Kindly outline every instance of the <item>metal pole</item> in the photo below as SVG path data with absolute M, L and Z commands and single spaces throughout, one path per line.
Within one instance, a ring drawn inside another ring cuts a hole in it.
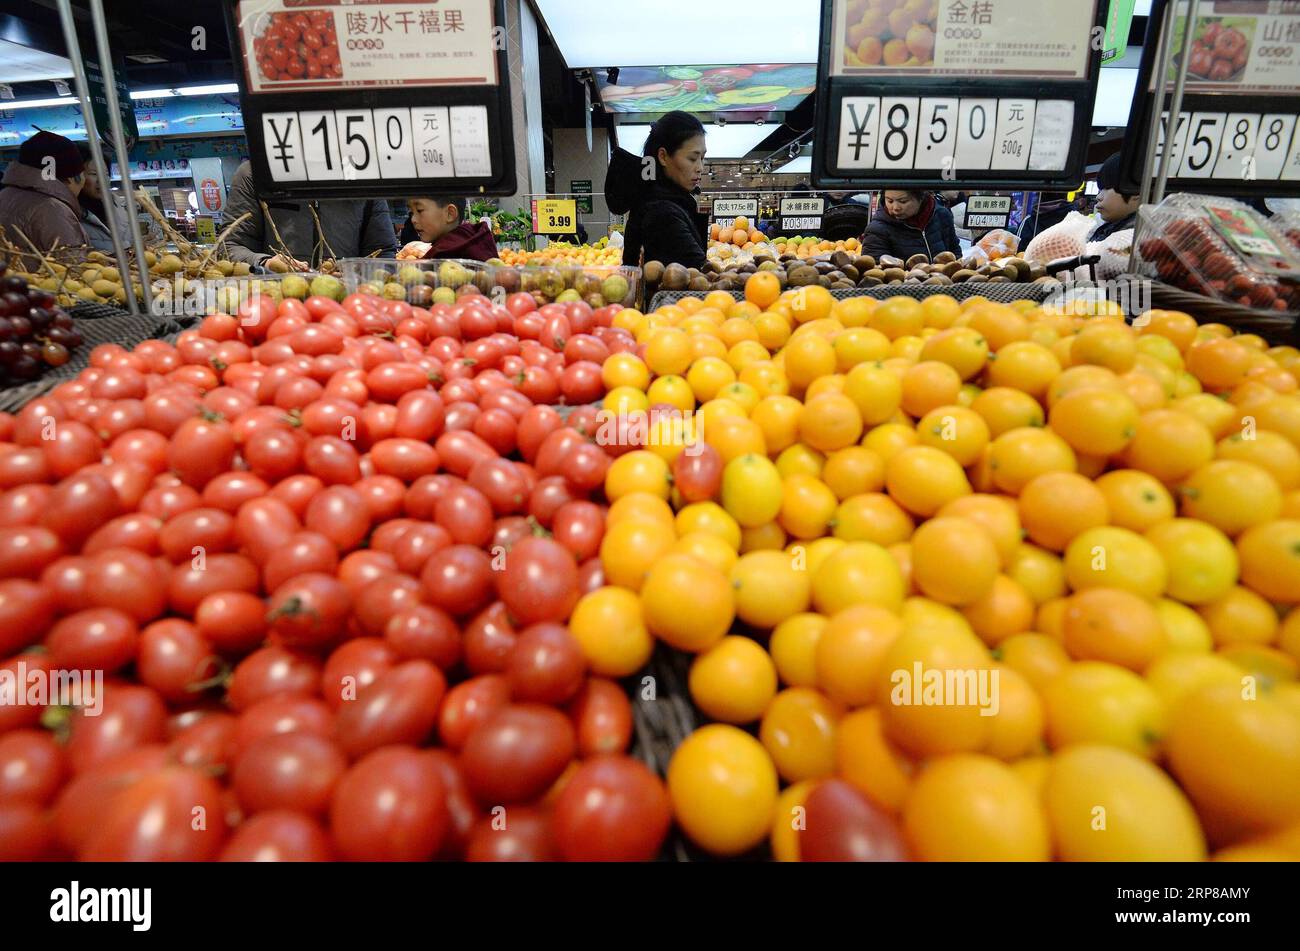
M 1139 206 L 1147 204 L 1150 199 L 1155 166 L 1157 146 L 1164 101 L 1164 96 L 1175 15 L 1178 0 L 1169 0 L 1164 10 L 1158 41 L 1158 51 L 1153 77 L 1155 83 L 1152 110 L 1146 137 L 1147 145 L 1140 181 Z M 1128 273 L 1136 273 L 1139 231 L 1141 222 L 1140 217 L 1135 223 L 1134 238 L 1130 253 Z M 1176 115 L 1172 113 L 1171 134 L 1166 136 L 1165 149 L 1166 156 L 1171 151 L 1172 133 L 1177 128 Z M 1162 168 L 1169 164 L 1162 157 Z
M 146 313 L 153 314 L 149 269 L 138 219 L 135 212 L 136 204 L 130 174 L 127 148 L 120 115 L 115 76 L 102 4 L 102 0 L 90 0 L 90 10 L 101 74 L 104 81 L 107 108 L 114 146 L 118 155 L 126 204 L 126 214 L 134 248 Z M 124 274 L 124 282 L 129 283 L 128 276 Z M 110 195 L 106 205 L 112 204 Z M 127 297 L 135 298 L 132 291 Z
M 1191 38 L 1194 31 L 1199 0 L 1191 0 L 1185 24 L 1180 53 L 1180 60 L 1170 105 L 1170 129 L 1176 132 L 1178 118 L 1182 103 L 1185 83 L 1189 65 L 1188 53 L 1191 43 Z M 1170 161 L 1163 161 L 1152 197 L 1153 204 L 1163 200 L 1170 169 Z M 1172 152 L 1172 137 L 1168 138 L 1166 152 Z
M 72 12 L 70 0 L 57 0 L 65 43 L 74 73 L 74 81 L 87 132 L 88 145 L 96 171 L 103 188 L 107 193 L 111 188 L 111 182 L 98 137 L 98 132 L 89 95 L 88 85 Z M 110 193 L 105 209 L 109 231 L 124 288 L 130 289 L 130 274 L 129 263 L 116 226 L 116 218 Z M 133 293 L 127 292 L 127 306 L 132 314 L 139 314 L 139 309 Z M 124 158 L 121 164 L 125 167 Z

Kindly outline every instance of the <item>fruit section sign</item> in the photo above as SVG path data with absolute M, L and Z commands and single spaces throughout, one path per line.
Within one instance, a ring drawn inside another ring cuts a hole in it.
M 966 206 L 965 227 L 969 229 L 1004 228 L 1008 226 L 1013 199 L 1009 196 L 969 196 Z
M 403 197 L 414 195 L 512 194 L 515 190 L 513 134 L 502 0 L 225 0 L 232 49 L 239 51 L 240 97 L 256 183 L 263 197 Z
M 807 233 L 820 232 L 824 210 L 824 200 L 820 198 L 782 198 L 780 204 L 780 231 L 786 234 Z
M 712 214 L 715 219 L 733 218 L 743 216 L 752 220 L 758 218 L 758 199 L 715 199 L 712 208 Z
M 1155 149 L 1155 175 L 1169 161 L 1169 190 L 1227 194 L 1300 195 L 1300 2 L 1296 0 L 1201 0 L 1189 37 L 1185 1 L 1175 10 L 1169 71 L 1164 78 L 1170 89 L 1183 67 L 1183 44 L 1187 43 L 1184 96 L 1177 120 L 1171 126 L 1168 108 L 1163 108 Z M 1159 83 L 1155 51 L 1169 2 L 1156 0 L 1146 37 L 1129 127 L 1139 133 L 1125 139 L 1124 173 L 1130 187 L 1136 192 L 1145 160 L 1151 114 Z
M 1082 176 L 1105 29 L 1105 8 L 1096 0 L 858 0 L 823 0 L 813 177 L 819 187 L 869 184 L 940 188 L 996 186 L 1042 190 L 1076 185 Z

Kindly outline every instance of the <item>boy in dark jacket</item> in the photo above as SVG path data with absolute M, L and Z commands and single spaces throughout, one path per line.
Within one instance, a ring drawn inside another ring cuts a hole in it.
M 944 250 L 960 257 L 962 253 L 961 245 L 956 233 L 952 213 L 949 209 L 938 204 L 933 194 L 916 191 L 888 189 L 883 192 L 880 209 L 867 227 L 862 239 L 863 253 L 878 258 L 883 255 L 890 255 L 905 260 L 916 254 L 926 254 L 931 260 Z
M 427 260 L 452 258 L 485 261 L 498 257 L 498 251 L 490 226 L 481 222 L 473 223 L 465 222 L 465 200 L 427 197 L 411 199 L 408 203 L 412 224 L 420 239 L 431 245 L 423 256 Z

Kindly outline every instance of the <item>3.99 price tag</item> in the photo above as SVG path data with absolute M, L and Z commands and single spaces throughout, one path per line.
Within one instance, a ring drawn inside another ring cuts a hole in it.
M 576 231 L 577 223 L 576 200 L 570 199 L 542 199 L 534 201 L 533 229 L 536 234 L 571 234 Z

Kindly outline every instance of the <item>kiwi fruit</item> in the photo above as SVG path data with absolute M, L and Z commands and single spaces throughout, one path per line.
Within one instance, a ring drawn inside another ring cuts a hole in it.
M 905 268 L 910 271 L 923 264 L 929 264 L 929 258 L 927 255 L 918 253 L 908 258 L 905 263 Z
M 996 275 L 989 278 L 989 283 L 1012 283 L 1014 280 L 1003 275 Z
M 829 289 L 832 287 L 832 281 L 827 275 L 822 275 L 818 277 L 816 284 L 817 283 L 824 288 Z
M 790 286 L 807 286 L 818 282 L 819 274 L 814 267 L 804 265 L 793 269 L 789 272 L 788 279 Z
M 1042 275 L 1034 279 L 1032 283 L 1039 284 L 1060 284 L 1061 282 L 1057 277 L 1053 276 Z
M 711 289 L 712 285 L 709 279 L 702 274 L 698 274 L 689 280 L 688 285 L 688 289 L 692 291 L 707 291 Z
M 858 256 L 852 264 L 864 273 L 873 269 L 876 267 L 876 262 L 873 256 Z
M 657 284 L 663 277 L 664 273 L 664 265 L 658 261 L 650 261 L 645 264 L 643 271 L 643 275 L 646 281 L 653 284 Z
M 841 271 L 846 278 L 855 282 L 860 278 L 861 274 L 857 268 L 850 264 L 843 267 Z
M 669 290 L 685 290 L 691 278 L 689 273 L 685 267 L 677 263 L 673 263 L 663 269 L 662 280 L 663 288 Z
M 889 255 L 882 255 L 878 262 L 881 267 L 887 270 L 891 268 L 902 268 L 905 263 L 902 259 Z
M 869 275 L 862 277 L 858 284 L 859 287 L 870 287 L 879 286 L 883 283 L 880 278 Z
M 934 263 L 939 264 L 946 264 L 954 262 L 957 260 L 956 256 L 953 252 L 947 251 L 943 251 L 934 257 Z
M 883 281 L 885 277 L 885 273 L 883 269 L 879 268 L 872 268 L 864 271 L 864 276 L 871 277 L 879 281 Z
M 824 275 L 828 274 L 837 269 L 829 262 L 817 261 L 813 266 L 819 274 Z
M 836 251 L 831 256 L 831 262 L 837 269 L 842 271 L 844 268 L 851 265 L 853 261 L 853 257 L 844 251 Z
M 953 282 L 948 277 L 942 274 L 936 274 L 923 281 L 924 284 L 931 285 L 949 285 Z
M 834 283 L 846 279 L 846 274 L 842 271 L 838 270 L 834 270 L 825 275 L 827 277 Z
M 940 267 L 936 273 L 940 273 L 947 277 L 952 278 L 962 270 L 961 262 L 955 261 L 946 262 Z
M 687 269 L 688 280 L 693 280 L 698 277 L 702 275 L 702 271 L 696 268 L 692 267 Z
M 977 276 L 975 271 L 964 268 L 960 268 L 953 273 L 948 275 L 954 283 L 966 282 Z
M 891 283 L 897 281 L 901 281 L 906 277 L 906 273 L 903 268 L 896 266 L 886 267 L 883 273 L 885 281 Z
M 967 280 L 968 283 L 978 283 L 989 282 L 989 277 L 985 274 L 977 273 L 971 275 Z

